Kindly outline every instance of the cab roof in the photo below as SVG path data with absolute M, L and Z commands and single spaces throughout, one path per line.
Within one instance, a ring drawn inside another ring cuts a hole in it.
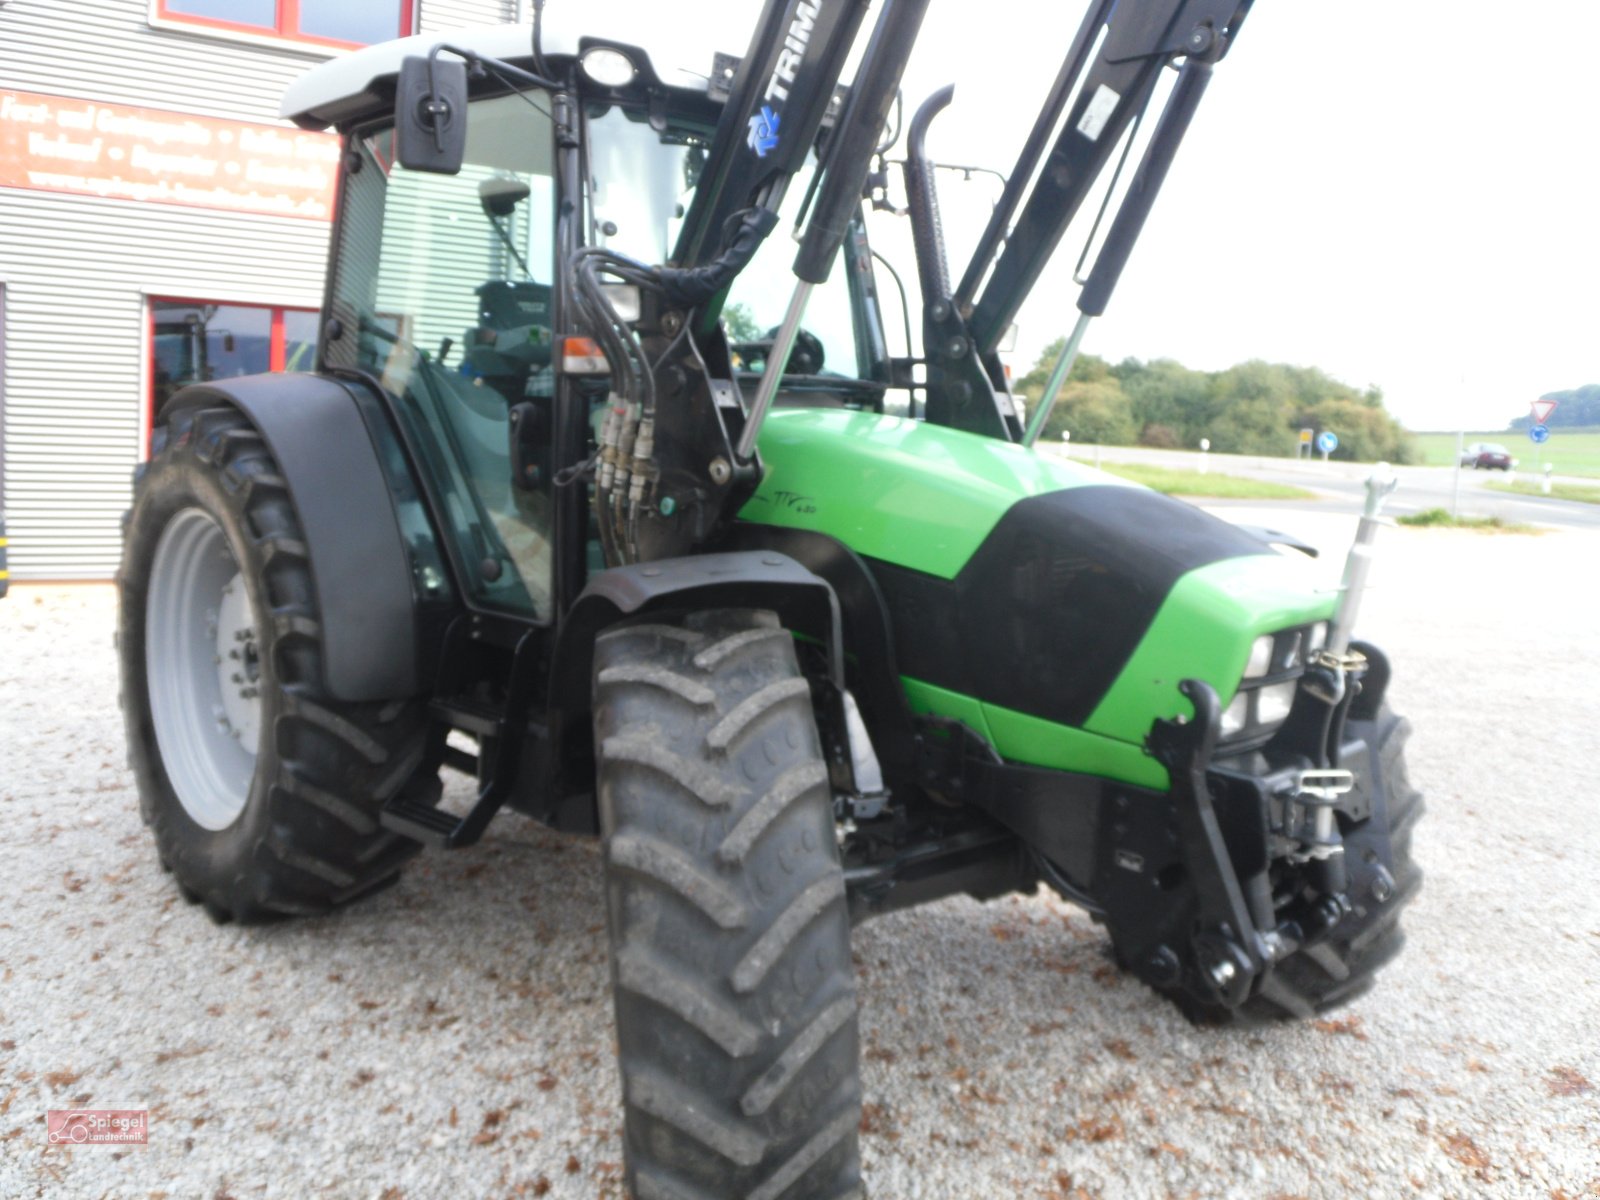
M 491 58 L 526 63 L 531 58 L 532 28 L 531 24 L 482 26 L 421 34 L 364 47 L 318 64 L 288 85 L 280 107 L 280 115 L 307 129 L 321 129 L 381 113 L 392 105 L 394 82 L 406 56 L 426 56 L 433 46 L 442 42 Z M 664 86 L 705 94 L 714 57 L 711 43 L 691 37 L 662 37 L 652 28 L 650 48 L 638 47 Z M 580 20 L 570 10 L 561 20 L 547 14 L 543 30 L 543 51 L 548 58 L 577 55 L 581 37 L 596 37 L 636 47 L 639 23 L 585 12 Z

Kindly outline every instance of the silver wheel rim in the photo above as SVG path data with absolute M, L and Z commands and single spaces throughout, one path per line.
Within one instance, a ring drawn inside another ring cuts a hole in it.
M 188 817 L 210 832 L 225 829 L 238 819 L 247 802 L 255 770 L 261 726 L 260 665 L 255 614 L 243 578 L 220 525 L 204 511 L 192 507 L 177 514 L 164 529 L 155 552 L 147 600 L 146 629 L 146 670 L 153 723 L 165 771 Z

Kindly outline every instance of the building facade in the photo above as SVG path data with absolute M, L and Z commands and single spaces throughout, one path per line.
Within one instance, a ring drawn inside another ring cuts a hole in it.
M 520 20 L 525 0 L 0 0 L 0 517 L 9 536 L 9 567 L 14 579 L 105 579 L 115 573 L 134 466 L 146 455 L 153 409 L 172 390 L 194 380 L 308 367 L 314 355 L 337 163 L 337 141 L 329 134 L 307 134 L 276 117 L 284 85 L 316 62 L 355 46 L 407 34 Z

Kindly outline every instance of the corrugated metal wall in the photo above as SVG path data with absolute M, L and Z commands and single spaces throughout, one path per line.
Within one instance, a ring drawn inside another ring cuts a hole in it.
M 4 371 L 5 511 L 13 578 L 107 578 L 114 572 L 120 552 L 120 517 L 129 502 L 131 472 L 140 452 L 141 413 L 147 398 L 145 300 L 151 295 L 312 307 L 320 305 L 329 226 L 324 222 L 15 189 L 0 189 L 0 271 L 7 283 Z M 325 55 L 288 43 L 266 46 L 151 25 L 149 0 L 11 0 L 0 7 L 0 81 L 8 88 L 240 120 L 274 123 L 282 88 Z M 517 0 L 423 0 L 419 20 L 423 30 L 511 20 Z
M 423 0 L 419 25 L 419 32 L 433 32 L 474 25 L 505 23 L 518 20 L 520 15 L 519 0 Z

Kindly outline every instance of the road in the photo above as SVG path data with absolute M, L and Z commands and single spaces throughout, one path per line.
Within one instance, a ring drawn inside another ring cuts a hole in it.
M 1358 513 L 1365 498 L 1365 481 L 1373 471 L 1372 464 L 1310 461 L 1253 456 L 1161 450 L 1137 447 L 1052 446 L 1048 447 L 1079 462 L 1135 462 L 1189 470 L 1200 469 L 1202 457 L 1211 472 L 1292 485 L 1316 492 L 1322 501 L 1314 506 L 1325 511 Z M 1491 490 L 1487 485 L 1508 478 L 1499 472 L 1460 471 L 1460 516 L 1501 517 L 1504 521 L 1577 529 L 1600 530 L 1600 505 L 1535 496 L 1524 496 Z M 1456 472 L 1449 467 L 1395 467 L 1401 484 L 1385 509 L 1392 517 L 1435 507 L 1452 508 Z M 1559 481 L 1595 487 L 1597 481 L 1577 478 Z M 1231 502 L 1206 500 L 1207 506 L 1227 507 Z M 1521 472 L 1520 478 L 1531 479 L 1531 472 Z M 1259 501 L 1241 501 L 1232 503 L 1255 504 Z

